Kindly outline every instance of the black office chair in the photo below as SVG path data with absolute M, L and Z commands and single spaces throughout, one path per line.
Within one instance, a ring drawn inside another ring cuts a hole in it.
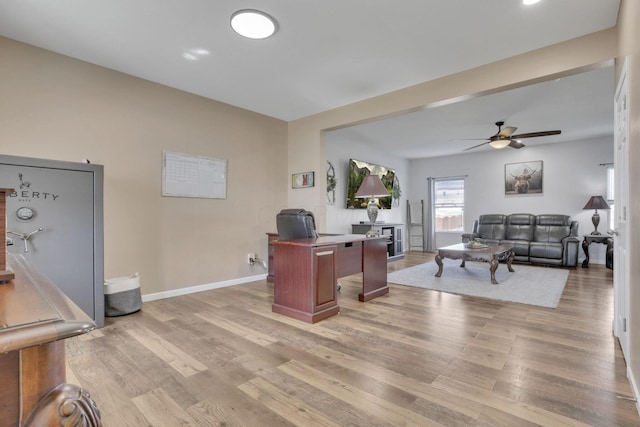
M 316 230 L 314 214 L 303 209 L 282 209 L 277 215 L 276 222 L 279 240 L 288 240 L 306 238 L 313 238 L 318 237 Z
M 311 211 L 307 211 L 303 209 L 283 209 L 277 214 L 276 223 L 279 239 L 280 240 L 287 240 L 319 237 L 316 230 L 315 219 L 314 215 Z M 336 290 L 341 291 L 341 285 L 338 281 Z

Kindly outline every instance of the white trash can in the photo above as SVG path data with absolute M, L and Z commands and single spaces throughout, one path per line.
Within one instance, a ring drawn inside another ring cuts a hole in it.
M 142 301 L 140 287 L 140 280 L 138 272 L 129 276 L 110 279 L 106 280 L 104 284 L 105 310 L 105 316 L 109 317 L 113 317 L 125 315 L 139 311 L 142 307 Z

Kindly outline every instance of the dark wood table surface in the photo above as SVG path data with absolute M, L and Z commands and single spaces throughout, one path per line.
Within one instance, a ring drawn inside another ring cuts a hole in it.
M 462 242 L 454 245 L 438 248 L 438 253 L 435 257 L 435 261 L 439 268 L 434 277 L 441 277 L 443 270 L 443 266 L 442 259 L 445 258 L 462 260 L 460 267 L 465 267 L 466 260 L 473 261 L 481 261 L 490 263 L 491 284 L 498 284 L 495 278 L 495 273 L 501 259 L 507 259 L 507 267 L 510 273 L 514 271 L 511 264 L 514 257 L 512 245 L 489 245 L 485 247 L 475 249 L 466 247 Z

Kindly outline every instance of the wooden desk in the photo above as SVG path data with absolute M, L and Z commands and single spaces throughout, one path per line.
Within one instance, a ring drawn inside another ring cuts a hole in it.
M 286 241 L 273 240 L 274 256 L 274 301 L 271 311 L 310 323 L 314 323 L 339 313 L 337 301 L 337 278 L 363 272 L 363 289 L 359 296 L 359 300 L 364 302 L 388 293 L 387 272 L 386 236 L 368 238 L 363 235 L 338 235 L 336 236 L 322 236 L 315 239 L 301 239 Z
M 63 339 L 88 332 L 95 328 L 95 323 L 53 284 L 31 267 L 24 257 L 9 254 L 7 259 L 16 278 L 0 286 L 0 425 L 28 427 L 58 425 L 102 426 L 99 411 L 87 392 L 74 385 L 66 384 L 65 348 Z
M 274 252 L 273 241 L 278 240 L 279 236 L 277 232 L 267 232 L 268 242 L 268 246 L 267 257 L 268 261 L 267 276 L 266 281 L 273 283 L 274 281 Z M 340 234 L 326 233 L 320 233 L 319 235 L 320 237 L 331 236 L 340 236 Z

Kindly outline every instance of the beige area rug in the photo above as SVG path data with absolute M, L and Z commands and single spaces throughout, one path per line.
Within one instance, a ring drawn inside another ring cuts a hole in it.
M 433 261 L 393 272 L 388 274 L 388 282 L 403 285 L 417 287 L 455 294 L 472 296 L 552 308 L 556 308 L 559 302 L 569 274 L 568 270 L 557 268 L 513 264 L 514 273 L 509 273 L 505 264 L 500 264 L 495 274 L 498 285 L 491 284 L 490 279 L 489 263 L 477 262 L 466 262 L 466 267 L 461 269 L 459 260 L 443 259 L 443 272 L 440 278 L 434 277 L 438 269 L 437 264 Z

